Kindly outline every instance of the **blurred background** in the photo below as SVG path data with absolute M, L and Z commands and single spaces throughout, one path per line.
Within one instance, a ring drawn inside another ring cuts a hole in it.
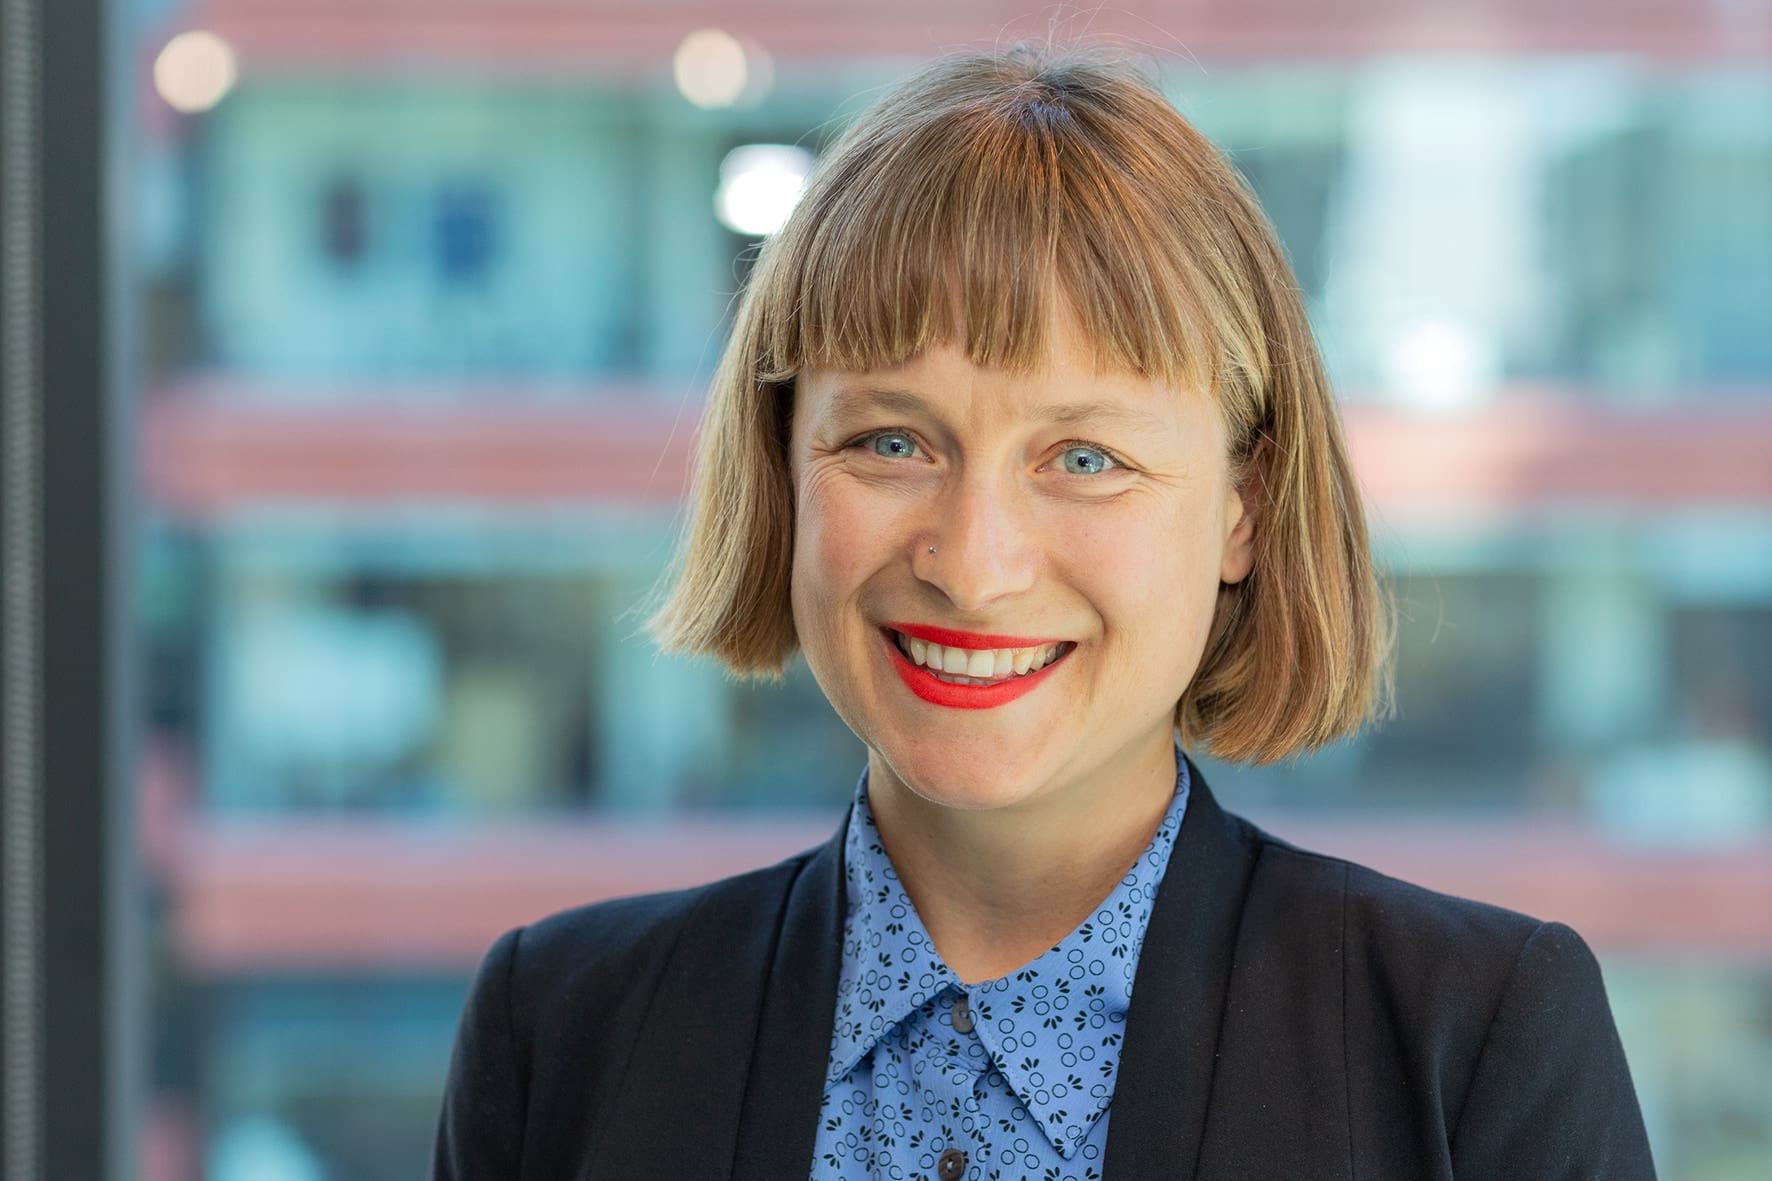
M 1437 888 L 1570 923 L 1599 954 L 1663 1178 L 1732 1181 L 1772 1176 L 1772 79 L 1772 12 L 1759 0 L 1138 2 L 1100 9 L 972 2 L 471 0 L 113 0 L 106 9 L 119 170 L 110 199 L 117 307 L 133 546 L 125 617 L 135 671 L 115 692 L 136 729 L 120 798 L 138 867 L 125 892 L 141 922 L 139 1181 L 390 1181 L 423 1173 L 467 976 L 497 933 L 563 906 L 736 874 L 823 841 L 838 823 L 865 755 L 798 660 L 785 687 L 743 687 L 710 664 L 657 655 L 638 629 L 637 603 L 671 557 L 701 398 L 756 245 L 782 220 L 823 143 L 873 95 L 936 53 L 1056 34 L 1139 53 L 1173 100 L 1247 175 L 1285 240 L 1335 378 L 1378 549 L 1402 606 L 1395 721 L 1300 763 L 1256 769 L 1200 761 L 1223 802 L 1284 838 Z

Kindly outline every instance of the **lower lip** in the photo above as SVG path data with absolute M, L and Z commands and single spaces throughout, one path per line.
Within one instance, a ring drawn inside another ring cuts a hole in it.
M 1055 670 L 1066 663 L 1071 653 L 1067 651 L 1038 671 L 987 685 L 965 685 L 943 681 L 909 659 L 899 647 L 890 630 L 877 629 L 898 674 L 912 692 L 925 701 L 938 705 L 966 709 L 988 709 L 1013 701 L 1037 687 Z

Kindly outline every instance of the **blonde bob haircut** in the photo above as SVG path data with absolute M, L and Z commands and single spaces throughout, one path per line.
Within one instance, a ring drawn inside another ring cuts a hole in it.
M 762 244 L 737 306 L 732 333 L 714 374 L 692 459 L 689 526 L 643 626 L 663 651 L 715 657 L 733 675 L 779 682 L 798 645 L 789 596 L 795 506 L 787 452 L 795 378 L 804 369 L 861 371 L 898 365 L 935 343 L 960 348 L 973 364 L 1026 375 L 1047 358 L 1048 302 L 1060 284 L 1094 350 L 1096 372 L 1129 372 L 1180 391 L 1211 391 L 1224 424 L 1230 476 L 1255 501 L 1256 557 L 1249 577 L 1221 588 L 1200 666 L 1174 711 L 1179 741 L 1220 759 L 1260 764 L 1295 756 L 1341 738 L 1392 710 L 1392 604 L 1374 569 L 1363 510 L 1331 390 L 1289 265 L 1270 223 L 1238 173 L 1137 68 L 1086 50 L 1017 45 L 1010 50 L 948 54 L 888 91 L 825 150 L 785 226 Z

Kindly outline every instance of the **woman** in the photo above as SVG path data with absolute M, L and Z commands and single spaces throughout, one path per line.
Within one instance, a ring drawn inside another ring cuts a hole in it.
M 776 679 L 796 649 L 868 755 L 843 821 L 829 841 L 777 864 L 689 889 L 618 898 L 548 916 L 500 936 L 478 970 L 458 1032 L 434 1152 L 436 1178 L 1287 1178 L 1653 1178 L 1645 1131 L 1596 960 L 1569 926 L 1425 889 L 1291 844 L 1220 808 L 1185 747 L 1264 764 L 1351 734 L 1389 709 L 1391 629 L 1330 389 L 1284 256 L 1255 201 L 1220 155 L 1134 69 L 1080 55 L 1017 50 L 939 60 L 883 99 L 828 151 L 788 224 L 763 247 L 712 387 L 698 449 L 684 563 L 650 626 L 666 650 L 712 655 L 737 673 Z

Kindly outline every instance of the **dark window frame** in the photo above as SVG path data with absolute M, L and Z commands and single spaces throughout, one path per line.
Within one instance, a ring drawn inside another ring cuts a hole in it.
M 145 987 L 138 931 L 131 778 L 127 608 L 130 603 L 134 432 L 128 418 L 124 300 L 113 195 L 124 182 L 124 115 L 133 63 L 120 41 L 130 22 L 100 0 L 0 0 L 0 240 L 0 488 L 0 654 L 0 875 L 5 883 L 0 960 L 5 1029 L 0 1041 L 0 1175 L 21 1178 L 133 1178 L 137 1172 L 136 1127 L 141 1108 L 139 991 Z

